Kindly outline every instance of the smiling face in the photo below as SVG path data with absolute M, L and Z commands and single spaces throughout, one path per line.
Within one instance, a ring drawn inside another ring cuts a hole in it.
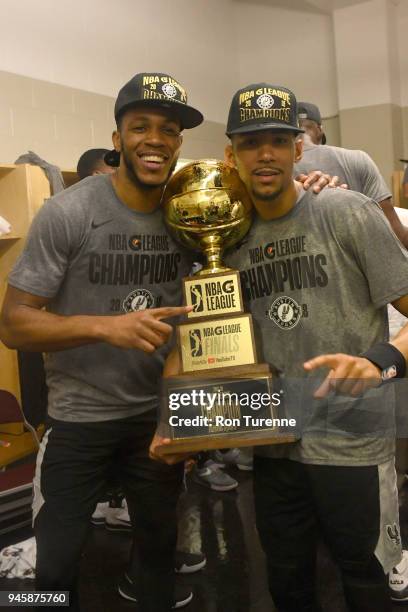
M 291 131 L 282 131 L 262 130 L 240 134 L 236 134 L 231 137 L 232 144 L 226 149 L 226 156 L 229 162 L 236 167 L 254 202 L 261 201 L 266 202 L 275 200 L 293 184 L 293 166 L 296 160 L 301 157 L 302 144 Z
M 146 188 L 156 188 L 165 184 L 176 165 L 182 141 L 180 122 L 172 113 L 158 107 L 141 107 L 127 110 L 121 119 L 118 129 L 113 135 L 113 142 L 116 150 L 121 152 L 121 164 L 126 170 L 127 176 L 136 186 Z

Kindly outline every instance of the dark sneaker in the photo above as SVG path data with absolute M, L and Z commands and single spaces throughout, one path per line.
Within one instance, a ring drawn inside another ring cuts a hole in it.
M 220 469 L 212 460 L 207 460 L 202 468 L 195 467 L 193 471 L 192 477 L 195 482 L 216 491 L 229 491 L 238 487 L 238 482 Z
M 389 575 L 389 584 L 391 599 L 396 602 L 401 602 L 408 601 L 408 550 L 402 550 L 402 559 L 400 563 L 392 569 Z
M 232 448 L 224 452 L 217 450 L 212 454 L 215 465 L 222 468 L 229 466 L 234 466 L 243 471 L 253 471 L 253 459 L 252 450 L 236 448 Z
M 193 573 L 198 571 L 205 567 L 206 563 L 206 556 L 202 553 L 193 553 L 181 551 L 176 551 L 175 560 L 175 572 L 185 574 Z
M 118 585 L 118 591 L 121 596 L 129 601 L 137 602 L 137 590 L 136 586 L 132 581 L 127 574 L 124 574 Z M 193 598 L 193 594 L 190 588 L 180 584 L 176 583 L 175 588 L 175 600 L 172 606 L 172 609 L 179 609 L 189 604 Z

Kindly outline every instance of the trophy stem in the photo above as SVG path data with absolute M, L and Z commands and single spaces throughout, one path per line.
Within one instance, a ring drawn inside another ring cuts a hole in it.
M 223 250 L 223 241 L 221 235 L 211 235 L 203 236 L 200 241 L 200 245 L 207 259 L 207 265 L 198 273 L 201 274 L 217 273 L 230 270 L 230 268 L 225 267 L 222 262 L 221 257 Z

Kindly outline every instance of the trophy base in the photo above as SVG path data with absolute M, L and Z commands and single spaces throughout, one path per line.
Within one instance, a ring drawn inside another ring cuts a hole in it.
M 255 436 L 257 438 L 240 436 L 229 436 L 228 438 L 215 436 L 211 439 L 199 436 L 180 440 L 173 439 L 169 444 L 158 446 L 156 450 L 159 454 L 165 455 L 167 454 L 190 453 L 196 453 L 201 451 L 214 450 L 226 448 L 233 448 L 250 447 L 263 445 L 287 444 L 296 442 L 298 439 L 296 436 L 288 434 L 278 434 L 272 435 L 269 433 Z
M 160 435 L 171 440 L 169 444 L 159 446 L 157 450 L 161 454 L 185 453 L 224 448 L 294 443 L 298 438 L 293 432 L 296 423 L 292 423 L 284 416 L 280 391 L 273 389 L 274 374 L 268 364 L 255 364 L 233 367 L 221 368 L 170 377 L 164 380 L 164 394 L 158 431 Z

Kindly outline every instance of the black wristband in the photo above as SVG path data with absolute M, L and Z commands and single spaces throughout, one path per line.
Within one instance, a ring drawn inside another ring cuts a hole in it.
M 406 371 L 406 361 L 404 356 L 396 347 L 389 343 L 385 342 L 381 342 L 373 346 L 360 356 L 369 360 L 381 370 L 381 377 L 383 381 L 389 380 L 396 377 L 399 378 L 404 378 Z

